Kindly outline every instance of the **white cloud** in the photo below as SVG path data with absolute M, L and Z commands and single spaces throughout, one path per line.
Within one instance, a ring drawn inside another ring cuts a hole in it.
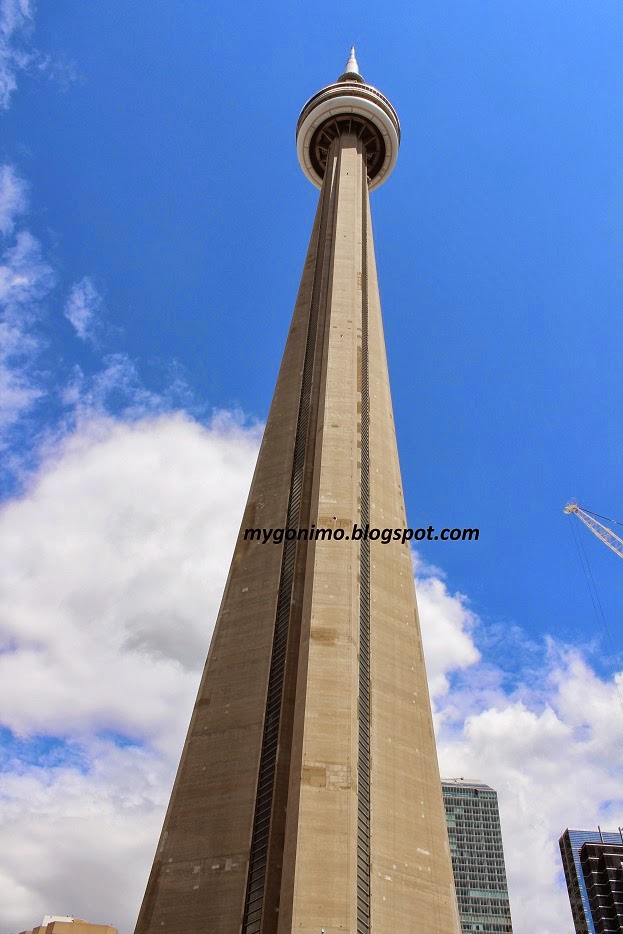
M 0 109 L 7 109 L 10 104 L 11 95 L 17 88 L 17 75 L 33 62 L 33 53 L 26 50 L 23 44 L 29 33 L 32 26 L 34 12 L 33 3 L 28 0 L 0 0 Z
M 1 804 L 3 832 L 3 852 L 0 862 L 0 921 L 3 931 L 18 931 L 39 922 L 47 912 L 65 913 L 103 923 L 123 924 L 124 934 L 133 930 L 131 913 L 141 897 L 146 868 L 153 855 L 158 836 L 152 816 L 166 806 L 165 793 L 173 778 L 170 760 L 131 747 L 120 749 L 110 742 L 94 741 L 85 748 L 90 766 L 88 773 L 65 767 L 47 769 L 28 767 L 17 773 L 3 773 Z
M 27 231 L 20 231 L 13 245 L 6 249 L 0 261 L 0 432 L 5 431 L 27 412 L 43 392 L 41 375 L 37 368 L 39 356 L 44 344 L 36 329 L 41 311 L 40 303 L 54 285 L 55 275 L 51 266 L 43 257 L 40 243 Z
M 63 392 L 64 403 L 69 407 L 71 418 L 79 423 L 88 421 L 95 416 L 103 416 L 112 411 L 125 420 L 134 420 L 149 415 L 162 414 L 181 407 L 191 407 L 193 399 L 191 391 L 183 379 L 175 375 L 161 392 L 153 391 L 146 386 L 139 373 L 135 362 L 126 353 L 114 353 L 103 356 L 101 368 L 88 378 L 77 367 L 65 386 Z
M 75 63 L 64 55 L 54 56 L 42 53 L 31 46 L 29 41 L 34 26 L 35 0 L 0 0 L 0 110 L 7 110 L 10 106 L 12 97 L 17 88 L 20 73 L 44 74 L 62 90 L 66 88 L 78 79 L 78 70 Z
M 20 313 L 30 320 L 32 305 L 46 295 L 55 280 L 53 271 L 42 255 L 41 245 L 34 236 L 27 231 L 22 231 L 17 235 L 14 245 L 5 251 L 0 268 L 0 301 L 9 314 L 15 316 Z
M 0 516 L 0 603 L 12 610 L 2 621 L 2 642 L 11 649 L 0 656 L 0 707 L 4 724 L 19 734 L 85 735 L 106 728 L 165 746 L 180 723 L 171 721 L 168 711 L 186 706 L 196 687 L 196 672 L 201 669 L 236 533 L 235 522 L 252 469 L 256 434 L 233 423 L 205 429 L 179 414 L 127 424 L 101 419 L 92 421 L 65 441 L 55 460 L 48 463 L 26 498 L 6 506 Z M 36 685 L 46 683 L 46 702 L 42 706 Z M 163 734 L 160 724 L 170 722 Z
M 46 345 L 40 326 L 45 311 L 44 304 L 56 281 L 54 269 L 45 257 L 40 242 L 27 230 L 19 230 L 5 247 L 0 260 L 0 448 L 3 452 L 3 467 L 6 471 L 10 457 L 7 450 L 13 427 L 32 411 L 35 404 L 45 393 L 46 375 L 41 368 L 41 355 Z M 11 165 L 5 164 L 0 167 L 0 231 L 6 236 L 13 234 L 18 217 L 26 212 L 28 205 L 27 184 Z
M 422 564 L 416 554 L 414 560 L 416 575 L 417 597 L 420 616 L 426 622 L 426 666 L 430 692 L 433 698 L 446 694 L 449 687 L 448 677 L 451 672 L 468 667 L 478 661 L 480 656 L 472 637 L 472 630 L 476 622 L 476 616 L 469 610 L 465 595 L 449 593 L 445 582 Z
M 70 321 L 80 339 L 92 342 L 95 337 L 95 333 L 99 323 L 98 317 L 102 307 L 102 299 L 91 278 L 85 275 L 79 282 L 74 283 L 70 291 L 64 310 L 65 317 Z
M 26 211 L 28 204 L 28 187 L 24 179 L 18 175 L 13 166 L 5 164 L 0 167 L 0 233 L 6 236 L 12 233 L 17 217 Z

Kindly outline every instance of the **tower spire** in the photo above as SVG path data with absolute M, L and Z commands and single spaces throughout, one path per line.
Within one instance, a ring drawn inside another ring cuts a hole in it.
M 364 79 L 360 72 L 355 53 L 355 47 L 351 45 L 350 53 L 344 72 L 337 80 L 341 82 L 346 81 L 357 81 L 365 84 Z

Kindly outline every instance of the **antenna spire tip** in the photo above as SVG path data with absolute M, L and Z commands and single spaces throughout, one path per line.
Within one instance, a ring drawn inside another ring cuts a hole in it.
M 350 54 L 343 73 L 337 81 L 356 81 L 364 83 L 364 79 L 360 72 L 355 53 L 355 48 L 353 44 L 350 50 Z

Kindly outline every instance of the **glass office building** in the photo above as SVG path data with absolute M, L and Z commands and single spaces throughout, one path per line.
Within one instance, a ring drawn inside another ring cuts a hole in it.
M 623 838 L 621 832 L 616 833 L 567 829 L 560 838 L 559 843 L 565 876 L 576 934 L 601 934 L 608 931 L 620 931 L 621 895 L 622 881 L 621 857 L 623 853 Z M 588 878 L 590 892 L 586 891 Z M 584 871 L 582 865 L 582 855 L 584 855 Z M 592 894 L 592 905 L 588 899 Z M 586 844 L 596 845 L 584 848 Z
M 461 779 L 443 779 L 442 788 L 458 904 L 463 934 L 512 934 L 512 927 L 496 790 L 480 782 Z

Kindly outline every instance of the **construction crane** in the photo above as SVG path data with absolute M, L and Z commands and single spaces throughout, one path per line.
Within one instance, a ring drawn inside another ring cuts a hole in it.
M 596 514 L 592 514 L 588 511 L 580 507 L 578 503 L 571 501 L 564 509 L 564 514 L 575 514 L 580 521 L 589 528 L 592 533 L 596 536 L 616 554 L 623 559 L 623 539 L 617 535 L 609 528 L 604 525 L 595 518 Z M 606 521 L 614 522 L 617 520 L 606 519 Z
M 597 621 L 601 624 L 605 640 L 606 651 L 610 658 L 611 667 L 615 670 L 614 681 L 620 705 L 623 711 L 623 680 L 620 672 L 616 673 L 617 661 L 612 638 L 590 565 L 588 557 L 572 523 L 571 527 L 591 599 Z M 614 553 L 623 558 L 623 539 L 616 534 L 608 527 L 598 520 L 600 519 L 622 526 L 623 524 L 613 519 L 593 513 L 579 506 L 578 502 L 572 501 L 565 506 L 564 514 L 575 514 L 581 522 Z

